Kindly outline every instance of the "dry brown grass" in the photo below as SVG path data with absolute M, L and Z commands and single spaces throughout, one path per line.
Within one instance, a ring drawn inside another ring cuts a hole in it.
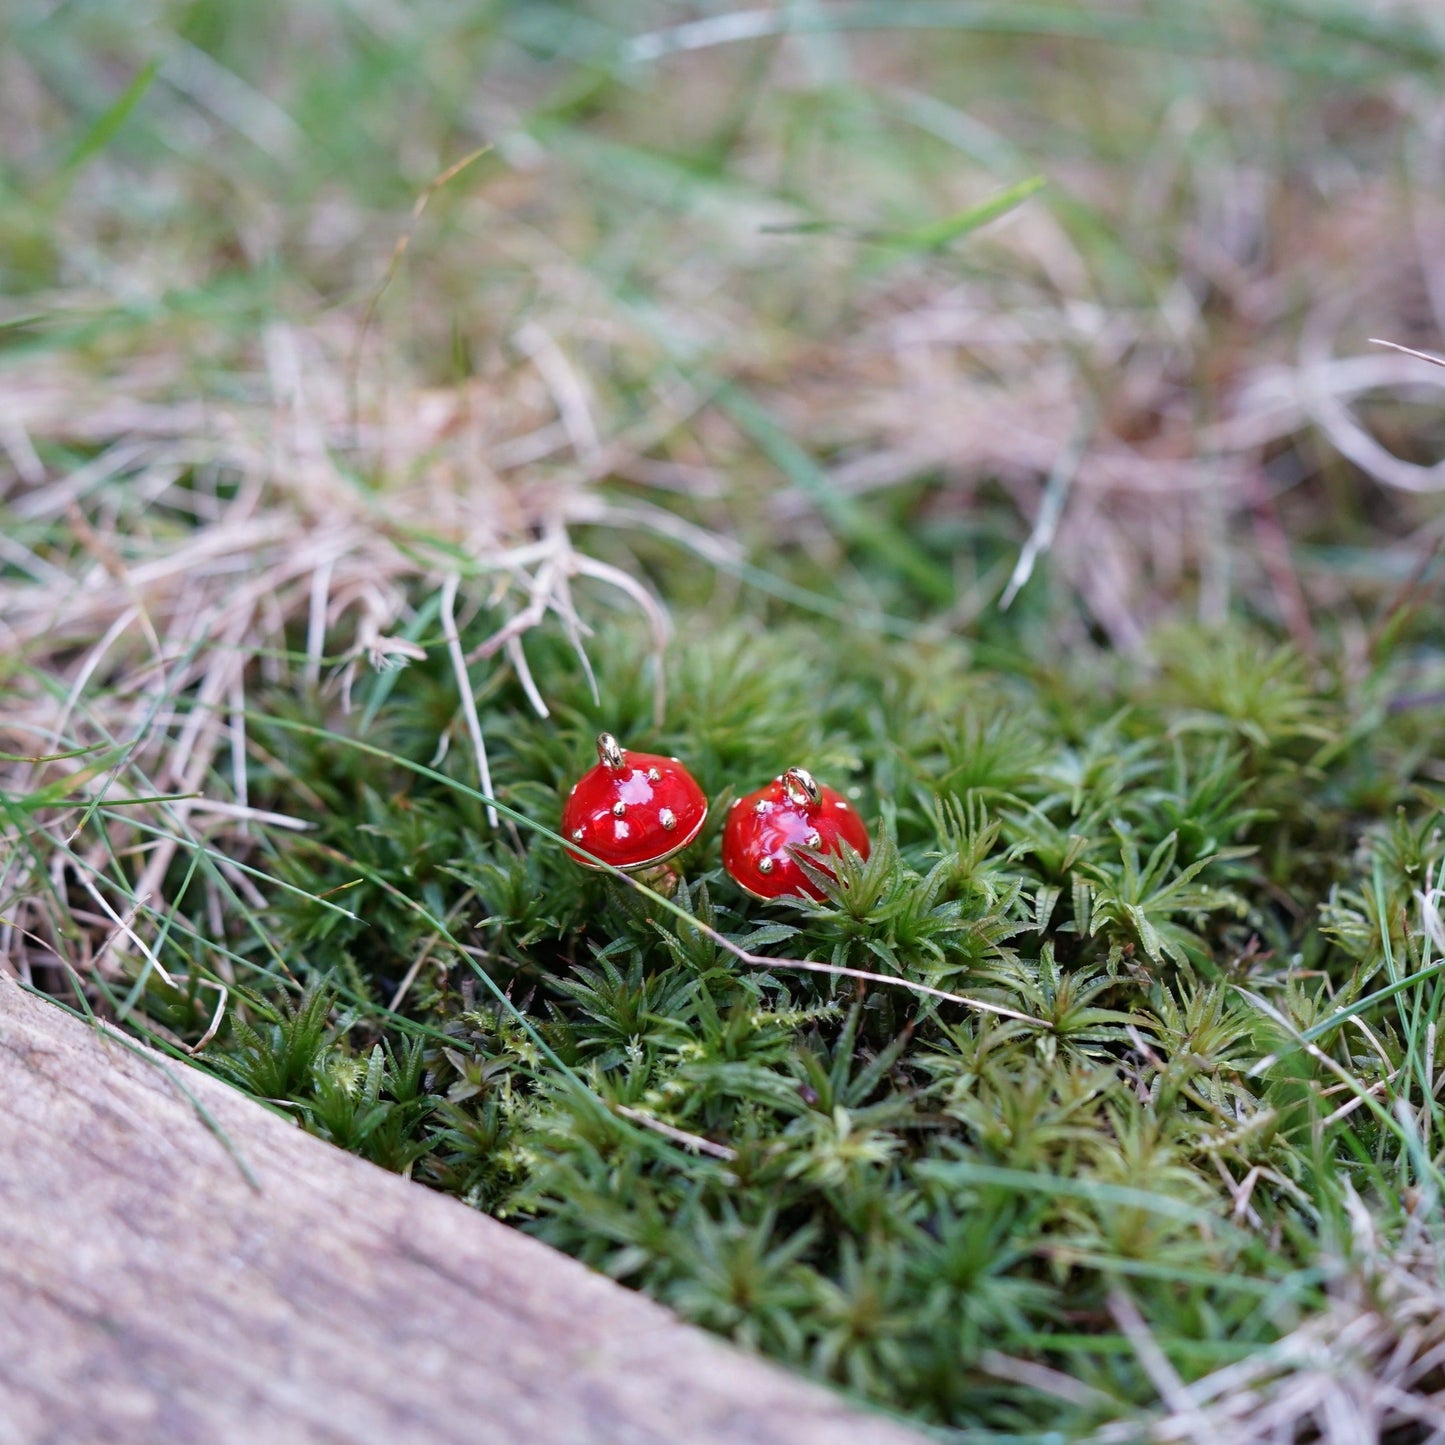
M 1126 1295 L 1115 1296 L 1115 1316 L 1158 1390 L 1164 1409 L 1155 1419 L 1110 1425 L 1092 1438 L 1100 1445 L 1149 1442 L 1153 1445 L 1277 1445 L 1282 1442 L 1317 1442 L 1321 1445 L 1362 1445 L 1366 1442 L 1438 1442 L 1445 1439 L 1445 1263 L 1439 1247 L 1437 1200 L 1417 1200 L 1417 1213 L 1403 1241 L 1386 1243 L 1359 1197 L 1351 1194 L 1352 1260 L 1337 1266 L 1326 1309 L 1260 1352 L 1185 1384 L 1152 1340 Z

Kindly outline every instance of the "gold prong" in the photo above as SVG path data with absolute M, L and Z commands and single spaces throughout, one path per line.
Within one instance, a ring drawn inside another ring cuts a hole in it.
M 783 784 L 788 797 L 796 806 L 802 807 L 815 806 L 819 803 L 821 795 L 818 783 L 807 770 L 800 767 L 790 767 L 783 776 Z

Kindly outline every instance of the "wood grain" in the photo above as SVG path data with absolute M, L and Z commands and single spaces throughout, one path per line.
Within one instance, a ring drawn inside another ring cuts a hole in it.
M 142 1057 L 0 976 L 0 1443 L 91 1442 L 467 1441 L 467 1445 L 774 1445 L 917 1445 L 921 1438 L 676 1321 L 668 1312 L 502 1224 L 332 1148 L 215 1081 L 151 1053 Z M 221 1127 L 256 1179 L 254 1187 L 185 1094 L 187 1089 Z

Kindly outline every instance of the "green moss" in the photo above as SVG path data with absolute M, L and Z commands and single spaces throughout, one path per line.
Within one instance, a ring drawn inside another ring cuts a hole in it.
M 1321 1274 L 1348 1246 L 1335 1230 L 1347 1189 L 1381 1202 L 1437 1171 L 1410 1151 L 1389 1102 L 1394 1074 L 1431 1069 L 1439 972 L 1418 902 L 1445 858 L 1439 813 L 1417 777 L 1379 781 L 1420 720 L 1368 713 L 1389 669 L 1360 690 L 1241 629 L 1164 635 L 1158 673 L 1099 658 L 1083 691 L 1074 672 L 1021 656 L 1010 673 L 970 667 L 964 649 L 795 629 L 715 628 L 698 619 L 675 644 L 668 725 L 654 729 L 641 639 L 609 631 L 592 648 L 601 701 L 593 702 L 559 640 L 534 635 L 530 660 L 557 713 L 539 721 L 509 674 L 476 675 L 500 803 L 549 829 L 602 724 L 688 761 L 717 803 L 670 903 L 571 864 L 556 841 L 524 827 L 489 831 L 436 663 L 403 671 L 372 715 L 319 719 L 278 696 L 255 705 L 251 801 L 285 810 L 312 796 L 314 832 L 270 838 L 267 870 L 292 886 L 260 911 L 269 961 L 235 921 L 231 950 L 249 961 L 207 1060 L 246 1089 L 287 1106 L 314 1132 L 507 1218 L 715 1329 L 883 1404 L 947 1425 L 1081 1428 L 1151 1394 L 1147 1379 L 1114 1349 L 1109 1289 L 1126 1285 L 1164 1349 L 1187 1376 L 1279 1334 L 1314 1305 Z M 875 830 L 872 857 L 842 864 L 825 902 L 761 904 L 742 895 L 719 868 L 718 839 L 725 802 L 794 760 L 854 793 Z M 1064 1406 L 987 1372 L 989 1349 L 1053 1363 L 1097 1387 L 1098 1407 Z M 793 969 L 794 958 L 887 975 L 897 986 Z M 973 1000 L 965 1005 L 909 990 L 912 983 Z M 722 941 L 779 962 L 745 964 Z

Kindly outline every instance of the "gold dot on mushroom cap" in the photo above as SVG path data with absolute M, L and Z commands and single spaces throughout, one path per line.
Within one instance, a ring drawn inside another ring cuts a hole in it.
M 647 770 L 647 775 L 648 780 L 655 783 L 661 781 L 661 775 L 659 771 L 656 767 L 652 767 Z
M 572 835 L 573 841 L 581 842 L 585 835 L 585 830 L 579 826 L 573 831 Z
M 676 825 L 676 817 L 672 810 L 663 807 L 659 812 L 658 817 L 662 827 L 666 830 L 670 831 L 674 829 Z
M 769 857 L 763 857 L 758 864 L 758 872 L 765 874 L 769 874 L 773 871 L 774 865 L 773 860 Z
M 624 802 L 618 801 L 611 807 L 612 814 L 616 817 L 621 817 L 625 815 L 626 811 L 626 806 Z

